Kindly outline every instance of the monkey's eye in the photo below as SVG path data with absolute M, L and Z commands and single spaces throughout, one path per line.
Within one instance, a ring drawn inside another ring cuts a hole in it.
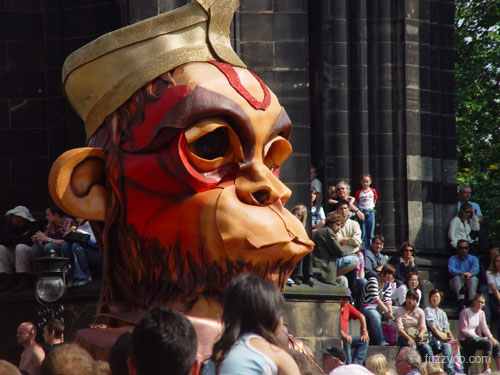
M 201 158 L 209 160 L 214 159 L 218 157 L 224 157 L 229 150 L 230 143 L 227 128 L 222 127 L 215 130 L 197 139 L 189 145 L 189 150 L 197 156 Z
M 192 164 L 198 169 L 203 172 L 211 171 L 225 164 L 232 162 L 240 162 L 243 158 L 242 148 L 238 137 L 229 124 L 221 118 L 208 118 L 200 121 L 188 128 L 185 132 L 185 136 L 188 147 L 188 156 Z

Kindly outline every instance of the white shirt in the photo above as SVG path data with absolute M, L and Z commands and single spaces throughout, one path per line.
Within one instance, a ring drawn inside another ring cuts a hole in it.
M 480 317 L 479 310 L 478 313 L 474 313 L 469 309 L 468 308 L 468 313 L 470 317 L 469 322 L 469 330 L 475 332 L 480 323 Z
M 498 289 L 496 290 L 500 290 L 500 273 L 493 274 L 489 271 L 486 272 L 487 282 L 488 284 L 492 284 Z

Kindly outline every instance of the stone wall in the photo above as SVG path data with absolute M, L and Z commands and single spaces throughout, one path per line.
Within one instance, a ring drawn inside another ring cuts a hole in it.
M 83 145 L 85 140 L 82 123 L 66 103 L 61 92 L 61 75 L 63 61 L 68 54 L 96 37 L 121 26 L 120 5 L 114 0 L 79 1 L 75 0 L 56 1 L 50 0 L 30 1 L 0 0 L 0 176 L 0 214 L 20 203 L 27 206 L 32 210 L 43 212 L 49 203 L 47 177 L 52 162 L 65 150 Z
M 320 168 L 325 185 L 333 185 L 340 180 L 350 181 L 353 192 L 359 187 L 359 175 L 370 172 L 379 195 L 377 206 L 377 231 L 386 237 L 386 246 L 393 248 L 409 238 L 420 249 L 438 249 L 446 247 L 446 227 L 453 214 L 456 197 L 456 162 L 454 109 L 453 32 L 454 6 L 452 1 L 422 0 L 383 0 L 379 1 L 357 0 L 326 0 L 309 4 L 311 31 L 311 111 L 312 160 Z

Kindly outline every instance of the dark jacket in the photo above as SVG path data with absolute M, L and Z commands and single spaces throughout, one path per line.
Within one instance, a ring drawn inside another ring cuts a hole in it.
M 332 284 L 335 283 L 337 276 L 337 272 L 336 259 L 342 257 L 342 252 L 338 244 L 334 239 L 335 235 L 332 229 L 328 227 L 323 227 L 315 232 L 313 236 L 313 240 L 316 245 L 312 254 L 313 266 L 319 270 L 320 274 L 319 279 L 324 282 Z
M 411 267 L 408 263 L 408 266 L 405 266 L 404 262 L 399 261 L 401 257 L 398 253 L 389 260 L 389 264 L 393 265 L 395 267 L 396 271 L 395 279 L 398 286 L 405 282 L 407 272 L 414 272 L 418 273 L 418 268 L 416 262 L 415 263 L 414 267 Z
M 31 246 L 33 245 L 31 238 L 37 231 L 41 230 L 40 225 L 36 222 L 26 221 L 23 228 L 19 228 L 14 226 L 8 220 L 5 225 L 4 232 L 1 236 L 0 243 L 8 247 L 13 248 L 18 244 L 25 244 Z

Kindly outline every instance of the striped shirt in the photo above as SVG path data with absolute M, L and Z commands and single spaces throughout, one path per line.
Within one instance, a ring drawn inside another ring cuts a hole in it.
M 378 277 L 370 277 L 365 285 L 364 289 L 362 290 L 361 301 L 361 307 L 376 305 L 381 298 L 385 305 L 392 305 L 391 297 L 392 293 L 392 288 L 390 283 L 386 283 L 381 292 L 380 289 L 379 281 Z

